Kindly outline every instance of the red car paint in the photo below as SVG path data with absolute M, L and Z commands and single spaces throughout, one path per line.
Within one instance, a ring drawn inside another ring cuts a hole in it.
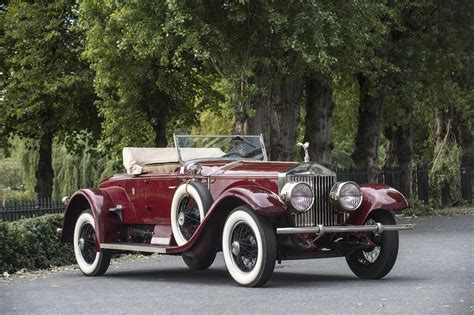
M 103 181 L 97 189 L 82 189 L 72 196 L 66 209 L 62 237 L 62 241 L 71 241 L 75 221 L 86 202 L 91 209 L 96 223 L 96 237 L 100 243 L 115 243 L 124 238 L 123 229 L 125 225 L 155 225 L 155 231 L 166 234 L 171 230 L 170 209 L 174 193 L 179 185 L 194 178 L 182 167 L 176 169 L 174 173 L 158 174 L 154 173 L 135 176 L 124 174 L 115 175 Z M 245 204 L 261 215 L 274 218 L 278 224 L 285 224 L 284 218 L 289 216 L 288 210 L 278 195 L 278 175 L 296 166 L 295 162 L 240 162 L 223 169 L 218 169 L 230 161 L 207 161 L 199 163 L 203 169 L 194 180 L 199 180 L 209 186 L 214 202 L 203 221 L 189 241 L 182 246 L 176 246 L 172 239 L 166 251 L 171 254 L 185 252 L 192 255 L 192 251 L 199 251 L 199 246 L 215 246 L 215 239 L 220 240 L 220 225 L 226 218 L 219 214 L 231 210 L 227 207 Z M 378 184 L 361 185 L 364 200 L 358 209 L 349 214 L 345 223 L 357 225 L 363 224 L 369 213 L 375 209 L 383 209 L 393 211 L 400 211 L 408 206 L 406 199 L 396 190 L 387 186 Z M 325 256 L 321 253 L 315 254 L 310 252 L 293 254 L 299 258 L 311 258 Z M 338 223 L 343 223 L 345 215 L 338 215 Z M 109 211 L 119 205 L 123 206 L 120 211 Z M 333 252 L 324 257 L 337 255 Z M 211 175 L 208 183 L 207 175 Z

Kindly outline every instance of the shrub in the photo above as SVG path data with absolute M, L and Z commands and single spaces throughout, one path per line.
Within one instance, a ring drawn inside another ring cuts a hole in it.
M 24 219 L 12 222 L 0 222 L 0 271 L 14 272 L 23 268 L 31 270 L 74 263 L 74 258 L 73 249 L 71 244 L 62 244 L 59 239 L 56 229 L 62 225 L 63 214 L 54 214 L 28 219 Z

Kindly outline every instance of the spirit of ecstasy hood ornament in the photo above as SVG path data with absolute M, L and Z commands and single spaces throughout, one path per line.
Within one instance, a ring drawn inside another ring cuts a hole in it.
M 304 144 L 300 143 L 297 143 L 297 145 L 303 147 L 304 151 L 305 151 L 304 162 L 310 162 L 309 149 L 309 142 L 305 142 Z

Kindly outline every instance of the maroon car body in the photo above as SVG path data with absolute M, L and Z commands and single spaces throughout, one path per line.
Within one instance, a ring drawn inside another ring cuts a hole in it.
M 235 209 L 250 209 L 260 221 L 265 221 L 273 232 L 271 241 L 275 240 L 275 260 L 317 258 L 347 256 L 357 250 L 375 247 L 373 237 L 395 232 L 385 232 L 381 230 L 353 231 L 348 227 L 363 226 L 374 211 L 399 212 L 409 206 L 402 194 L 393 188 L 380 184 L 365 184 L 360 186 L 362 197 L 359 207 L 352 211 L 335 211 L 335 206 L 329 199 L 330 190 L 336 182 L 334 173 L 315 163 L 277 162 L 237 159 L 197 159 L 196 161 L 184 162 L 165 172 L 146 172 L 137 175 L 119 174 L 102 181 L 98 187 L 93 189 L 81 189 L 68 199 L 62 232 L 62 242 L 79 242 L 78 248 L 84 244 L 84 237 L 75 239 L 78 219 L 83 211 L 89 211 L 93 218 L 93 237 L 96 252 L 131 251 L 182 255 L 186 257 L 185 261 L 192 269 L 202 269 L 208 267 L 206 263 L 197 263 L 223 249 L 223 232 L 226 221 Z M 198 226 L 193 231 L 192 235 L 178 243 L 173 231 L 173 220 L 180 220 L 178 216 L 172 217 L 173 199 L 179 187 L 185 186 L 185 192 L 191 184 L 199 190 L 208 190 L 206 197 L 210 199 Z M 305 213 L 297 213 L 281 198 L 282 186 L 291 178 L 295 181 L 306 181 L 313 191 L 314 204 Z M 265 283 L 269 277 L 264 275 L 264 279 L 236 281 L 244 285 L 256 286 Z M 243 249 L 242 244 L 234 241 L 228 249 L 235 252 Z M 395 225 L 397 230 L 413 228 L 407 225 Z M 331 227 L 348 228 L 347 231 L 331 231 Z M 241 271 L 243 275 L 252 272 L 244 267 Z M 259 256 L 262 245 L 255 251 Z M 82 271 L 87 275 L 96 275 L 96 272 L 89 273 Z M 247 262 L 245 256 L 242 261 Z

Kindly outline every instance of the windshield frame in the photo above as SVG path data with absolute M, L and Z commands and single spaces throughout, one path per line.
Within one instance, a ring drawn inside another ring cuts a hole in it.
M 182 135 L 173 134 L 173 138 L 179 161 L 183 165 L 191 161 L 198 160 L 223 160 L 221 161 L 230 160 L 237 160 L 258 161 L 268 161 L 268 158 L 264 142 L 263 136 L 262 134 L 256 135 L 197 135 L 186 135 L 182 134 Z M 237 158 L 233 157 L 207 158 L 184 160 L 181 155 L 179 143 L 178 139 L 181 138 L 231 138 L 233 137 L 254 138 L 258 138 L 261 147 L 261 151 L 263 156 L 263 160 L 259 160 L 251 158 Z

